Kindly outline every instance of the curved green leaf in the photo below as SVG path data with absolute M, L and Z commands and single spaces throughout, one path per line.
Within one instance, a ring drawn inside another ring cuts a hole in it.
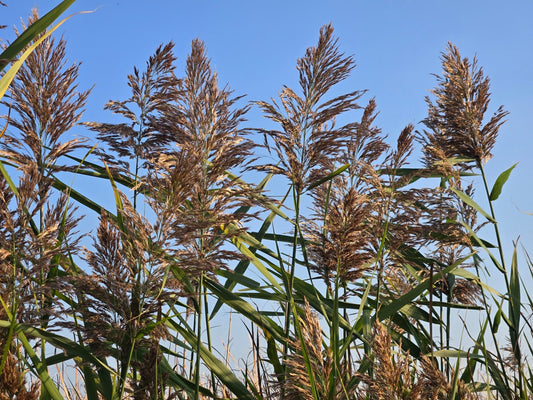
M 73 4 L 75 0 L 65 0 L 58 5 L 46 14 L 32 24 L 12 43 L 0 54 L 0 60 L 13 60 L 34 38 L 45 30 L 49 26 L 67 9 Z M 0 62 L 0 72 L 4 69 L 7 64 L 3 65 Z
M 0 80 L 0 98 L 2 98 L 6 92 L 9 86 L 13 80 L 16 74 L 26 59 L 33 51 L 40 44 L 67 20 L 72 17 L 72 15 L 67 17 L 62 20 L 48 31 L 36 41 L 29 47 L 24 52 L 21 57 L 14 62 L 10 68 Z M 69 0 L 69 2 L 73 2 L 75 0 Z M 36 36 L 34 35 L 30 40 Z
M 508 169 L 501 173 L 494 184 L 490 194 L 489 196 L 489 200 L 491 201 L 495 201 L 500 195 L 502 191 L 503 186 L 508 179 L 512 171 L 516 166 L 519 163 L 516 163 Z

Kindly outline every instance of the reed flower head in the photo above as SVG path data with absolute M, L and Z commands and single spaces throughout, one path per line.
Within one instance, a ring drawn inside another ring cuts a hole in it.
M 24 370 L 21 359 L 17 358 L 17 349 L 15 344 L 7 344 L 4 337 L 0 337 L 0 349 L 2 353 L 7 355 L 1 372 L 0 373 L 0 400 L 36 400 L 40 398 L 40 381 L 34 382 L 30 385 L 26 382 Z M 8 352 L 4 353 L 5 346 L 10 346 L 10 350 Z
M 308 247 L 308 252 L 311 262 L 311 269 L 320 275 L 329 286 L 338 280 L 338 284 L 343 285 L 357 280 L 363 276 L 365 270 L 369 267 L 374 254 L 370 246 L 371 238 L 368 226 L 372 218 L 372 205 L 366 196 L 359 193 L 352 187 L 347 187 L 347 177 L 341 176 L 333 180 L 331 189 L 322 185 L 313 190 L 315 210 L 313 218 L 306 222 L 306 230 L 310 243 Z M 321 225 L 314 222 L 321 221 Z
M 390 334 L 385 326 L 380 323 L 375 323 L 370 344 L 373 352 L 372 369 L 372 374 L 366 374 L 356 373 L 357 378 L 364 384 L 358 389 L 357 398 L 362 400 L 367 398 L 378 399 L 448 400 L 453 392 L 452 383 L 454 379 L 450 382 L 436 366 L 432 360 L 425 356 L 420 357 L 420 366 L 414 358 L 399 348 L 396 355 L 393 348 Z M 478 399 L 477 395 L 471 392 L 462 380 L 457 380 L 457 398 L 468 400 Z
M 366 374 L 356 373 L 356 377 L 362 382 L 364 387 L 358 395 L 358 399 L 363 399 L 368 397 L 378 399 L 401 399 L 405 398 L 404 394 L 409 392 L 412 384 L 412 379 L 410 371 L 410 362 L 412 361 L 408 354 L 401 354 L 396 358 L 394 354 L 390 335 L 386 327 L 380 323 L 376 323 L 373 328 L 371 344 L 373 358 L 372 363 L 372 375 Z
M 485 115 L 490 102 L 490 86 L 489 79 L 485 77 L 482 68 L 478 67 L 476 58 L 471 61 L 466 58 L 462 58 L 457 47 L 449 43 L 447 50 L 442 56 L 443 76 L 437 76 L 438 86 L 431 92 L 435 97 L 435 103 L 428 97 L 426 101 L 428 105 L 428 117 L 423 121 L 428 129 L 419 136 L 424 148 L 424 160 L 428 165 L 454 157 L 465 159 L 474 159 L 478 164 L 483 164 L 492 157 L 492 150 L 496 141 L 499 129 L 508 113 L 501 106 L 485 124 Z
M 314 180 L 326 176 L 323 166 L 340 157 L 341 151 L 355 128 L 354 124 L 349 124 L 339 127 L 335 127 L 335 119 L 347 111 L 360 108 L 356 102 L 364 92 L 355 91 L 330 99 L 326 96 L 332 87 L 346 79 L 355 66 L 352 56 L 347 57 L 339 51 L 337 41 L 334 37 L 332 25 L 321 27 L 318 46 L 308 48 L 304 57 L 298 59 L 297 65 L 300 87 L 302 94 L 298 95 L 294 90 L 286 87 L 279 94 L 280 105 L 273 99 L 271 103 L 262 101 L 256 103 L 263 111 L 266 117 L 281 125 L 279 130 L 258 129 L 265 137 L 265 147 L 277 155 L 279 163 L 263 165 L 259 168 L 278 174 L 285 175 L 292 183 L 298 193 L 302 193 Z
M 88 122 L 83 124 L 98 133 L 98 138 L 108 145 L 120 158 L 120 162 L 124 163 L 124 159 L 145 159 L 169 144 L 170 138 L 153 127 L 152 121 L 156 118 L 174 101 L 179 92 L 178 87 L 179 80 L 174 73 L 175 68 L 174 64 L 175 58 L 173 52 L 174 44 L 171 42 L 163 46 L 159 46 L 155 52 L 146 63 L 146 68 L 142 73 L 135 67 L 133 74 L 128 75 L 128 84 L 132 93 L 131 97 L 123 101 L 110 100 L 104 108 L 122 116 L 127 119 L 128 123 L 108 123 Z M 101 153 L 105 160 L 119 162 L 111 156 Z
M 81 139 L 64 140 L 64 135 L 80 120 L 89 92 L 79 92 L 76 82 L 79 71 L 79 64 L 66 65 L 66 42 L 62 39 L 56 42 L 54 38 L 48 37 L 31 53 L 17 74 L 2 104 L 11 108 L 10 127 L 18 131 L 19 135 L 11 134 L 9 130 L 4 136 L 0 149 L 0 154 L 8 159 L 20 168 L 34 163 L 43 180 L 60 171 L 71 170 L 77 167 L 60 164 L 60 158 L 84 146 Z M 28 22 L 28 26 L 39 18 L 35 8 Z
M 192 42 L 191 54 L 187 57 L 185 78 L 180 81 L 179 95 L 174 103 L 168 106 L 157 119 L 153 119 L 153 126 L 172 140 L 173 147 L 149 159 L 151 172 L 146 181 L 147 190 L 152 194 L 149 202 L 158 216 L 157 228 L 168 254 L 179 262 L 179 266 L 196 278 L 203 272 L 210 273 L 217 269 L 225 268 L 228 260 L 242 258 L 242 254 L 222 248 L 225 241 L 242 233 L 242 223 L 254 216 L 246 211 L 253 203 L 258 191 L 251 186 L 240 181 L 236 175 L 249 166 L 254 145 L 247 137 L 247 131 L 240 126 L 249 107 L 241 108 L 234 107 L 239 97 L 231 97 L 232 92 L 227 88 L 219 88 L 217 75 L 212 72 L 204 44 L 198 40 Z
M 285 361 L 286 369 L 285 375 L 278 385 L 277 389 L 283 400 L 314 400 L 313 390 L 320 399 L 328 399 L 333 394 L 335 399 L 344 400 L 352 398 L 352 389 L 346 384 L 350 378 L 343 369 L 335 375 L 336 379 L 332 379 L 335 366 L 330 348 L 323 346 L 322 330 L 318 316 L 312 310 L 305 299 L 303 314 L 299 319 L 302 340 L 295 338 L 289 342 L 294 352 L 286 357 Z M 314 388 L 311 386 L 314 381 Z
M 153 226 L 136 212 L 125 196 L 121 195 L 122 208 L 116 220 L 103 213 L 94 243 L 94 250 L 85 250 L 87 263 L 92 270 L 87 273 L 81 272 L 70 277 L 71 292 L 81 300 L 72 312 L 80 316 L 85 323 L 81 330 L 84 340 L 99 354 L 105 356 L 110 352 L 109 345 L 115 345 L 126 352 L 138 336 L 140 331 L 156 321 L 165 301 L 180 293 L 180 286 L 171 279 L 167 279 L 167 263 L 159 257 L 160 252 L 157 248 L 157 243 L 152 236 Z M 165 330 L 149 331 L 156 339 L 165 336 Z
M 18 320 L 28 323 L 40 323 L 46 325 L 46 321 L 54 311 L 57 302 L 52 300 L 54 281 L 59 269 L 68 265 L 68 258 L 78 250 L 78 239 L 75 230 L 79 220 L 75 216 L 75 208 L 70 207 L 67 194 L 52 195 L 52 186 L 57 172 L 72 171 L 75 167 L 63 164 L 60 158 L 83 146 L 79 139 L 64 140 L 64 135 L 74 126 L 81 116 L 88 92 L 77 92 L 78 64 L 67 66 L 65 59 L 66 44 L 64 40 L 56 41 L 49 36 L 31 53 L 17 75 L 3 104 L 12 107 L 8 125 L 16 132 L 7 131 L 0 145 L 0 155 L 16 166 L 20 172 L 18 186 L 9 186 L 2 175 L 1 184 L 5 190 L 2 201 L 0 224 L 0 247 L 3 254 L 0 263 L 6 263 L 3 267 L 10 271 L 3 283 L 17 286 L 16 299 L 10 299 L 20 305 Z M 33 23 L 39 17 L 35 8 L 27 24 Z

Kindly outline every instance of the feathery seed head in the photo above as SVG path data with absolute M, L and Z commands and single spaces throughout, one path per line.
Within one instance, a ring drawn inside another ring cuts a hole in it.
M 437 76 L 438 85 L 432 92 L 435 97 L 435 103 L 429 97 L 425 100 L 428 104 L 428 116 L 423 122 L 429 130 L 420 134 L 420 140 L 424 146 L 424 159 L 428 165 L 454 157 L 472 159 L 479 164 L 483 164 L 492 157 L 492 152 L 499 129 L 508 113 L 500 106 L 488 122 L 484 124 L 485 114 L 490 103 L 489 79 L 485 77 L 482 68 L 478 67 L 476 57 L 472 62 L 466 58 L 462 58 L 457 47 L 449 43 L 447 51 L 442 55 L 443 76 Z M 467 169 L 467 163 L 460 166 Z

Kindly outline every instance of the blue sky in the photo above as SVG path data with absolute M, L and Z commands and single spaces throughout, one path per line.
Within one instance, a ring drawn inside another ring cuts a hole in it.
M 315 1 L 191 0 L 77 0 L 70 12 L 94 10 L 91 14 L 76 15 L 65 24 L 62 30 L 68 42 L 69 61 L 81 61 L 80 88 L 85 90 L 95 84 L 83 121 L 110 121 L 113 117 L 102 109 L 108 99 L 120 100 L 129 97 L 126 76 L 136 66 L 142 67 L 159 44 L 174 40 L 179 75 L 192 40 L 197 37 L 205 41 L 214 66 L 223 84 L 228 83 L 237 95 L 246 94 L 248 100 L 269 99 L 277 94 L 282 85 L 295 87 L 297 82 L 296 59 L 304 54 L 306 47 L 315 45 L 321 25 L 332 22 L 344 52 L 354 55 L 358 66 L 340 90 L 369 89 L 362 103 L 375 96 L 380 113 L 377 123 L 393 142 L 403 127 L 411 122 L 421 129 L 419 122 L 427 115 L 424 98 L 436 83 L 432 73 L 440 73 L 440 55 L 449 41 L 458 46 L 463 56 L 477 56 L 486 73 L 491 78 L 493 98 L 490 113 L 502 104 L 511 113 L 503 127 L 491 161 L 487 166 L 489 177 L 493 182 L 498 174 L 513 164 L 519 162 L 496 205 L 504 240 L 509 247 L 519 234 L 522 242 L 533 254 L 533 217 L 522 212 L 533 213 L 533 108 L 533 1 L 521 0 L 507 2 L 468 0 Z M 26 18 L 32 6 L 37 5 L 42 15 L 60 1 L 46 0 L 3 0 L 9 6 L 0 8 L 0 24 L 20 26 L 20 17 Z M 264 126 L 264 121 L 256 110 L 249 114 L 249 126 Z M 12 31 L 8 28 L 0 34 L 4 38 L 13 39 Z M 80 134 L 90 134 L 80 127 Z

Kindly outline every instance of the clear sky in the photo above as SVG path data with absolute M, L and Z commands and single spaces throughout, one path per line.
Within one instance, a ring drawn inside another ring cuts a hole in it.
M 453 0 L 345 0 L 258 1 L 252 0 L 78 0 L 69 12 L 95 10 L 92 14 L 77 15 L 67 22 L 62 30 L 68 42 L 69 61 L 81 61 L 80 88 L 85 89 L 95 85 L 83 120 L 107 122 L 113 117 L 102 109 L 108 99 L 122 100 L 130 96 L 125 79 L 135 65 L 143 68 L 147 59 L 159 44 L 174 40 L 179 76 L 192 40 L 197 37 L 205 41 L 211 58 L 222 84 L 229 83 L 237 95 L 246 94 L 248 100 L 268 99 L 276 95 L 283 84 L 295 87 L 297 82 L 296 59 L 304 54 L 306 47 L 315 45 L 321 25 L 332 22 L 343 51 L 354 55 L 358 66 L 341 90 L 369 89 L 362 103 L 375 96 L 380 113 L 377 123 L 393 142 L 405 124 L 414 123 L 418 129 L 424 128 L 418 123 L 427 115 L 424 98 L 436 83 L 432 73 L 440 73 L 440 55 L 449 40 L 459 47 L 463 56 L 476 56 L 491 80 L 493 97 L 489 115 L 501 104 L 511 113 L 501 131 L 494 158 L 486 167 L 492 182 L 498 174 L 516 162 L 520 162 L 510 178 L 496 207 L 505 242 L 509 245 L 520 235 L 523 244 L 533 253 L 533 217 L 523 213 L 533 211 L 533 1 Z M 48 0 L 3 0 L 9 7 L 0 7 L 0 24 L 20 26 L 20 17 L 26 18 L 32 6 L 37 5 L 42 15 L 60 1 Z M 249 116 L 249 126 L 265 125 L 255 110 Z M 13 39 L 12 31 L 8 28 L 0 32 L 1 37 Z M 80 133 L 90 135 L 80 127 Z

